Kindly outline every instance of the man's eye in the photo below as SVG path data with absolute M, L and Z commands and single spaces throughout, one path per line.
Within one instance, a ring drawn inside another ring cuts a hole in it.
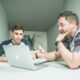
M 61 28 L 62 27 L 65 25 L 61 24 Z
M 14 33 L 17 35 L 18 35 L 18 33 Z
M 22 35 L 24 34 L 19 34 Z
M 62 31 L 59 33 L 64 34 L 64 32 Z

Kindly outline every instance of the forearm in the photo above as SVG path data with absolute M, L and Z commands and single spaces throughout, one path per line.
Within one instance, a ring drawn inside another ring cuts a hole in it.
M 71 61 L 72 63 L 72 57 L 73 59 L 72 53 L 66 48 L 62 42 L 60 42 L 57 47 L 58 47 L 58 49 L 62 57 L 65 61 L 65 62 L 69 64 Z
M 49 61 L 53 61 L 59 58 L 60 56 L 59 52 L 57 51 L 52 51 L 54 52 L 46 53 L 46 57 Z
M 6 56 L 0 56 L 0 62 L 4 62 L 8 61 Z

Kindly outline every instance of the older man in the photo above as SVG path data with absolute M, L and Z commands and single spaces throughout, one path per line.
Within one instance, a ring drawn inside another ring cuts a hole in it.
M 59 31 L 58 35 L 56 39 L 55 46 L 56 46 L 56 50 L 52 52 L 48 53 L 47 54 L 44 50 L 43 55 L 42 53 L 40 54 L 36 54 L 40 57 L 45 57 L 49 60 L 51 61 L 56 60 L 60 57 L 62 57 L 65 62 L 68 66 L 68 67 L 72 69 L 77 68 L 80 66 L 80 31 L 79 24 L 79 20 L 77 15 L 71 11 L 65 11 L 61 13 L 60 13 L 58 17 L 58 28 L 59 26 L 58 31 Z

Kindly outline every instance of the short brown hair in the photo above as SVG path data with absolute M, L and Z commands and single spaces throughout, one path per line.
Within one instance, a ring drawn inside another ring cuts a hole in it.
M 61 17 L 65 17 L 65 19 L 69 21 L 69 22 L 75 20 L 77 26 L 79 26 L 79 19 L 77 15 L 78 14 L 76 14 L 71 11 L 65 11 L 61 13 L 60 13 L 58 17 L 58 19 Z
M 23 30 L 24 33 L 24 30 L 22 26 L 17 24 L 18 25 L 14 25 L 11 30 L 13 32 L 15 30 Z

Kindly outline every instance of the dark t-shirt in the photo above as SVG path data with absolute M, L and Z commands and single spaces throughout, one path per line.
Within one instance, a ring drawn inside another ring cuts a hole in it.
M 0 45 L 0 56 L 1 56 L 5 53 L 3 47 L 3 45 L 14 45 L 12 43 L 12 39 L 8 39 L 10 40 L 3 41 Z M 22 44 L 30 46 L 29 47 L 31 51 L 32 49 L 32 47 L 30 43 L 27 39 L 22 39 L 20 45 Z

